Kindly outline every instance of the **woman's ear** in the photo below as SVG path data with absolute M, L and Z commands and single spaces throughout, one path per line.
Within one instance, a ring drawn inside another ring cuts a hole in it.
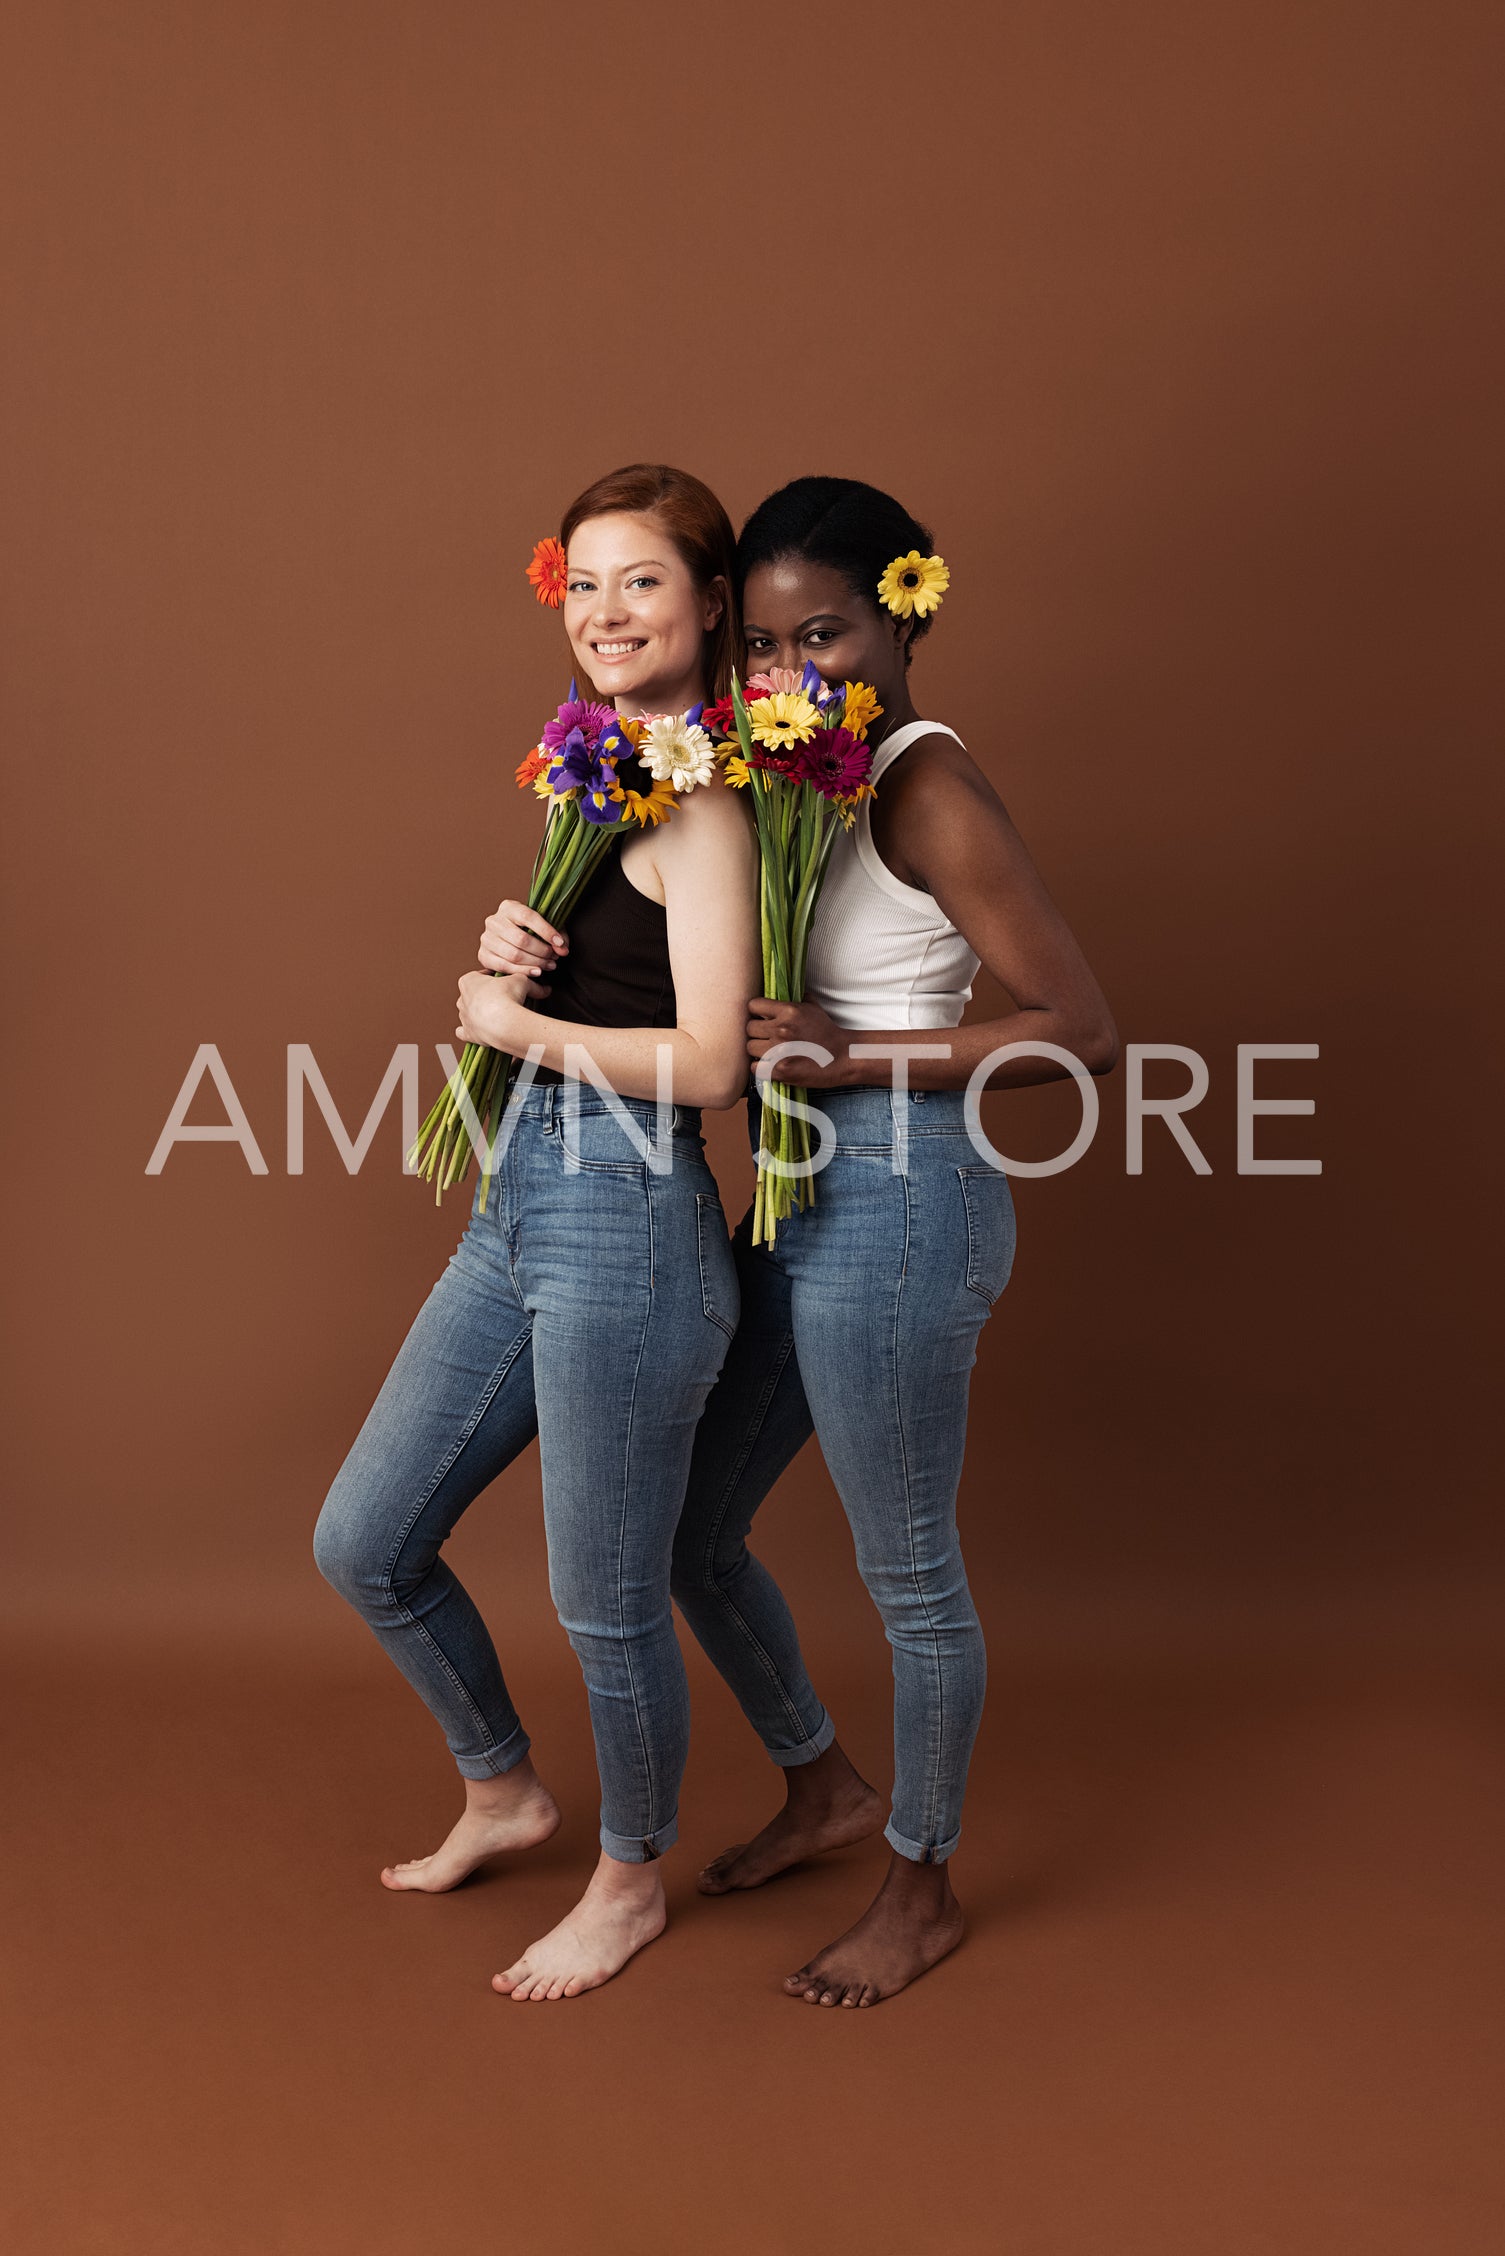
M 705 632 L 710 632 L 719 624 L 727 609 L 728 595 L 727 583 L 723 576 L 718 575 L 707 584 L 703 624 Z

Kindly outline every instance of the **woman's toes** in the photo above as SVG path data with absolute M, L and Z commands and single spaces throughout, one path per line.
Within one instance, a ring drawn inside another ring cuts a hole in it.
M 809 1983 L 810 1977 L 808 1969 L 803 1969 L 785 1978 L 782 1987 L 793 1996 L 803 1991 Z

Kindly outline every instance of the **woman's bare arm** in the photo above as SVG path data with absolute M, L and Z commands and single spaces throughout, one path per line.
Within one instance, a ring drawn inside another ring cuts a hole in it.
M 530 974 L 555 952 L 538 935 L 550 928 L 528 911 L 529 923 L 505 915 L 519 905 L 504 903 L 486 930 L 506 916 L 510 952 L 529 968 L 494 977 L 479 970 L 460 980 L 458 1036 L 519 1055 L 542 1043 L 542 1065 L 564 1072 L 566 1046 L 583 1047 L 611 1088 L 620 1094 L 652 1099 L 657 1093 L 657 1052 L 669 1048 L 675 1102 L 719 1108 L 735 1103 L 747 1083 L 746 1000 L 760 979 L 756 915 L 756 842 L 736 796 L 719 781 L 689 793 L 668 823 L 645 839 L 639 876 L 655 879 L 666 909 L 668 946 L 677 1002 L 677 1023 L 673 1029 L 586 1027 L 527 1007 L 527 1000 L 546 1001 L 547 988 Z M 498 946 L 483 939 L 481 960 L 506 960 Z
M 976 1066 L 994 1050 L 1015 1042 L 1048 1042 L 1074 1055 L 1091 1074 L 1107 1073 L 1118 1060 L 1118 1036 L 1105 997 L 996 791 L 969 755 L 949 738 L 934 737 L 914 745 L 881 782 L 882 820 L 874 807 L 874 838 L 886 863 L 902 882 L 927 890 L 1009 995 L 1015 1007 L 999 1017 L 949 1029 L 842 1029 L 816 1006 L 754 1001 L 747 1028 L 749 1052 L 756 1061 L 775 1043 L 791 1040 L 814 1042 L 834 1053 L 831 1066 L 792 1058 L 777 1067 L 779 1078 L 801 1086 L 822 1087 L 888 1084 L 893 1070 L 890 1059 L 852 1057 L 851 1045 L 950 1045 L 948 1059 L 911 1058 L 908 1073 L 913 1088 L 947 1089 L 965 1086 Z M 997 1070 L 996 1086 L 1022 1085 L 1057 1078 L 1066 1070 L 1048 1059 L 1023 1056 Z

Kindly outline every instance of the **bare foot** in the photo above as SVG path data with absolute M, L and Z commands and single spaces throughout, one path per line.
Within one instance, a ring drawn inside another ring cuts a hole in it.
M 520 2003 L 574 1996 L 608 1982 L 635 1953 L 662 1933 L 666 1924 L 664 1892 L 656 1863 L 625 1864 L 603 1854 L 585 1893 L 572 1912 L 542 1940 L 532 1945 L 510 1969 L 493 1977 L 492 1988 Z
M 951 1889 L 946 1864 L 918 1865 L 896 1855 L 874 1902 L 850 1930 L 783 1982 L 785 1993 L 822 2006 L 866 2007 L 891 1997 L 944 1958 L 961 1940 L 965 1929 L 961 1910 Z
M 820 1853 L 854 1844 L 878 1831 L 883 1823 L 883 1805 L 877 1792 L 865 1782 L 835 1742 L 815 1762 L 786 1769 L 786 1805 L 748 1844 L 737 1844 L 717 1857 L 699 1875 L 697 1884 L 702 1894 L 715 1895 L 758 1887 L 779 1873 Z
M 440 1848 L 429 1856 L 384 1868 L 380 1875 L 383 1885 L 395 1891 L 444 1892 L 455 1887 L 491 1855 L 536 1846 L 556 1832 L 561 1820 L 557 1805 L 527 1757 L 503 1775 L 483 1780 L 466 1780 L 466 1809 Z

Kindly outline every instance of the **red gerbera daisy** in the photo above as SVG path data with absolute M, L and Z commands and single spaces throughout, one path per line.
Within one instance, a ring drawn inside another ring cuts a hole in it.
M 539 602 L 552 608 L 560 608 L 565 598 L 567 573 L 565 548 L 556 537 L 548 536 L 536 543 L 532 559 L 526 569 L 526 576 L 534 588 Z

